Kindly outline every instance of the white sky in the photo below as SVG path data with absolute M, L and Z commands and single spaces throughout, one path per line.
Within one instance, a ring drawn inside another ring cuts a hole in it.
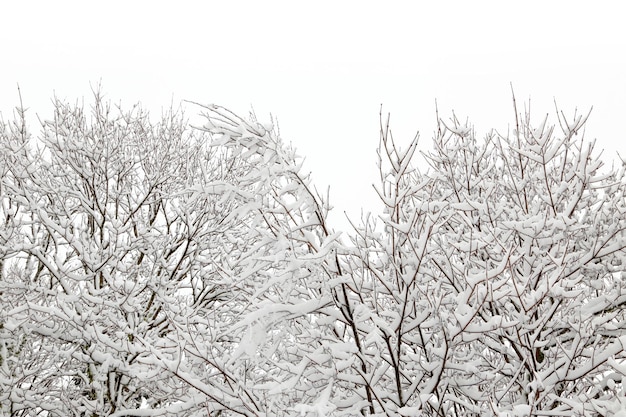
M 435 99 L 442 117 L 447 118 L 453 108 L 458 117 L 472 120 L 481 136 L 491 127 L 505 131 L 513 119 L 509 82 L 513 83 L 519 103 L 531 99 L 536 120 L 554 108 L 554 98 L 567 115 L 594 107 L 586 133 L 611 155 L 626 153 L 626 39 L 626 26 L 621 2 L 521 1 L 358 2 L 354 1 L 188 1 L 166 2 L 136 0 L 99 2 L 39 1 L 14 1 L 3 5 L 0 17 L 0 109 L 6 121 L 18 101 L 17 82 L 31 114 L 50 116 L 52 94 L 74 101 L 84 96 L 89 103 L 91 87 L 100 81 L 108 98 L 128 106 L 139 102 L 156 113 L 184 99 L 224 105 L 243 115 L 253 106 L 260 119 L 268 120 L 270 112 L 279 118 L 282 138 L 294 142 L 320 190 L 331 185 L 331 202 L 336 208 L 333 220 L 340 226 L 344 210 L 357 217 L 361 206 L 368 210 L 378 210 L 371 185 L 376 179 L 375 152 L 378 142 L 378 111 L 391 112 L 395 138 L 405 144 L 419 129 L 422 149 L 428 149 L 435 122 Z

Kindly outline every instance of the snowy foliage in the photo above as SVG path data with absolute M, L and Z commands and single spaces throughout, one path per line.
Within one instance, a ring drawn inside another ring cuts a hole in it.
M 324 416 L 619 415 L 625 412 L 626 338 L 626 211 L 624 165 L 606 172 L 584 136 L 585 117 L 558 115 L 559 132 L 545 120 L 534 128 L 527 115 L 508 136 L 493 132 L 479 140 L 470 125 L 441 120 L 423 170 L 417 170 L 417 137 L 402 150 L 381 118 L 378 192 L 383 210 L 368 216 L 343 238 L 329 228 L 327 199 L 317 194 L 293 149 L 281 141 L 273 127 L 240 117 L 216 105 L 200 106 L 203 124 L 191 127 L 180 112 L 170 112 L 154 123 L 141 108 L 113 109 L 97 93 L 90 111 L 55 100 L 54 118 L 43 122 L 40 135 L 31 134 L 19 108 L 14 122 L 0 126 L 0 414 L 19 416 Z
M 439 124 L 432 151 L 424 156 L 431 169 L 424 175 L 410 167 L 417 139 L 404 151 L 397 148 L 386 128 L 381 133 L 382 184 L 377 189 L 385 208 L 381 218 L 384 228 L 381 233 L 371 222 L 360 228 L 352 242 L 359 252 L 348 259 L 354 283 L 352 302 L 359 315 L 354 324 L 356 337 L 361 338 L 360 363 L 351 373 L 359 376 L 372 413 L 387 415 L 564 415 L 604 415 L 623 396 L 621 381 L 626 337 L 624 251 L 626 244 L 626 211 L 624 169 L 600 175 L 600 160 L 591 157 L 592 146 L 582 140 L 583 117 L 569 121 L 562 117 L 559 136 L 544 122 L 539 129 L 532 129 L 528 119 L 506 138 L 493 132 L 479 141 L 470 126 L 461 126 L 457 120 Z

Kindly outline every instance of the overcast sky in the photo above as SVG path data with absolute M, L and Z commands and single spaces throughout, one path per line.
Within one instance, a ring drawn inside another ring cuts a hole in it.
M 360 209 L 377 210 L 371 183 L 376 180 L 375 152 L 378 142 L 378 115 L 380 108 L 391 113 L 395 138 L 406 144 L 419 129 L 422 149 L 429 149 L 435 122 L 435 100 L 444 119 L 454 110 L 458 117 L 471 119 L 481 136 L 492 127 L 504 132 L 514 119 L 511 102 L 511 82 L 519 102 L 530 100 L 536 119 L 554 109 L 554 99 L 566 114 L 593 109 L 586 134 L 611 156 L 617 151 L 626 157 L 626 28 L 621 2 L 525 1 L 354 2 L 350 1 L 185 1 L 169 2 L 147 1 L 13 1 L 3 5 L 0 20 L 0 109 L 6 121 L 19 100 L 16 86 L 19 82 L 26 107 L 43 117 L 51 116 L 51 95 L 74 101 L 91 95 L 91 86 L 101 82 L 108 99 L 130 106 L 138 101 L 155 113 L 185 99 L 205 103 L 218 103 L 245 115 L 253 106 L 259 118 L 269 120 L 269 112 L 278 118 L 282 136 L 298 148 L 319 189 L 331 185 L 331 203 L 336 207 L 334 219 L 340 225 L 344 209 L 354 216 Z

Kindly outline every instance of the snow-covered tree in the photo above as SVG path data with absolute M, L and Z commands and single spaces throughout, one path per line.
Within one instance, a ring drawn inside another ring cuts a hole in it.
M 332 362 L 341 365 L 336 377 L 341 383 L 340 398 L 349 404 L 346 415 L 361 409 L 375 415 L 472 415 L 605 415 L 621 407 L 625 400 L 622 383 L 626 342 L 625 285 L 626 212 L 624 167 L 600 174 L 601 160 L 592 153 L 594 145 L 583 140 L 586 117 L 575 115 L 573 121 L 559 114 L 559 133 L 544 120 L 534 129 L 528 117 L 505 136 L 492 132 L 479 141 L 472 127 L 455 119 L 440 122 L 434 141 L 434 150 L 424 155 L 429 169 L 416 170 L 414 160 L 417 138 L 403 150 L 394 142 L 387 125 L 381 127 L 381 184 L 376 188 L 384 207 L 379 226 L 368 219 L 353 236 L 354 251 L 345 260 L 350 292 L 342 308 L 351 307 L 352 314 L 343 314 L 343 326 L 354 329 L 344 339 L 353 342 L 352 356 L 340 351 Z
M 274 128 L 251 117 L 246 120 L 217 105 L 200 106 L 202 121 L 190 126 L 181 112 L 171 111 L 154 123 L 139 106 L 127 111 L 109 106 L 97 92 L 91 111 L 56 100 L 53 118 L 42 122 L 41 134 L 31 135 L 20 107 L 15 121 L 0 130 L 0 411 L 7 415 L 88 416 L 172 415 L 329 416 L 609 415 L 622 408 L 626 324 L 623 262 L 626 257 L 626 183 L 623 166 L 601 173 L 601 162 L 584 136 L 585 117 L 558 115 L 559 133 L 544 120 L 535 128 L 527 116 L 507 136 L 492 132 L 479 140 L 470 125 L 441 120 L 431 150 L 418 171 L 417 137 L 403 150 L 382 120 L 379 156 L 381 213 L 368 215 L 343 239 L 327 223 L 328 200 L 317 193 L 294 150 L 282 141 Z
M 169 402 L 176 398 L 181 385 L 170 382 L 153 364 L 143 362 L 147 356 L 140 342 L 146 338 L 157 345 L 168 334 L 167 313 L 184 284 L 186 261 L 194 256 L 184 213 L 177 212 L 177 194 L 193 177 L 201 182 L 196 161 L 210 156 L 202 148 L 200 139 L 185 131 L 182 117 L 171 114 L 154 126 L 140 110 L 115 114 L 97 95 L 92 114 L 56 101 L 54 119 L 44 122 L 41 135 L 35 140 L 10 134 L 2 139 L 6 154 L 14 152 L 16 139 L 21 149 L 4 168 L 3 188 L 6 205 L 19 208 L 14 216 L 16 238 L 3 251 L 7 259 L 2 279 L 4 331 L 17 332 L 26 342 L 14 369 L 8 369 L 3 408 L 26 415 L 45 410 L 48 415 L 107 415 L 121 408 Z
M 1 340 L 0 408 L 16 415 L 160 415 L 204 415 L 229 410 L 234 414 L 257 415 L 279 413 L 316 396 L 315 381 L 293 367 L 308 360 L 302 344 L 315 344 L 318 332 L 313 313 L 332 301 L 322 295 L 323 261 L 333 251 L 335 238 L 326 229 L 327 207 L 310 187 L 308 176 L 302 174 L 293 150 L 283 144 L 269 126 L 246 121 L 217 106 L 206 106 L 206 127 L 190 128 L 180 113 L 168 113 L 155 125 L 138 106 L 129 112 L 113 109 L 97 93 L 90 113 L 56 100 L 54 117 L 44 122 L 41 135 L 33 139 L 26 129 L 21 109 L 17 123 L 2 130 L 2 238 L 0 249 L 2 258 L 0 334 Z

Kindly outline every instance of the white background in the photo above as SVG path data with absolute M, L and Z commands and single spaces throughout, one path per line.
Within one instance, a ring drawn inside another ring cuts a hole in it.
M 139 101 L 156 115 L 183 100 L 221 104 L 245 115 L 253 106 L 259 118 L 268 121 L 270 112 L 278 118 L 282 137 L 297 147 L 320 190 L 330 185 L 335 224 L 344 227 L 343 210 L 357 218 L 360 208 L 378 210 L 371 184 L 376 180 L 375 151 L 378 144 L 378 114 L 382 103 L 384 113 L 391 112 L 394 137 L 406 144 L 419 129 L 422 149 L 427 151 L 435 124 L 435 99 L 442 118 L 449 118 L 453 109 L 459 118 L 472 120 L 481 136 L 491 127 L 505 133 L 514 119 L 511 100 L 511 82 L 520 105 L 530 99 L 535 121 L 554 109 L 554 99 L 567 115 L 593 108 L 586 135 L 598 140 L 597 149 L 604 148 L 607 162 L 615 159 L 616 151 L 626 158 L 626 15 L 618 2 L 537 1 L 379 2 L 323 1 L 197 1 L 160 2 L 156 1 L 5 1 L 0 12 L 0 109 L 6 122 L 18 100 L 17 83 L 32 120 L 51 116 L 53 94 L 73 102 L 84 97 L 88 105 L 92 88 L 101 83 L 107 98 L 128 107 Z M 187 112 L 191 117 L 197 110 L 188 105 Z

